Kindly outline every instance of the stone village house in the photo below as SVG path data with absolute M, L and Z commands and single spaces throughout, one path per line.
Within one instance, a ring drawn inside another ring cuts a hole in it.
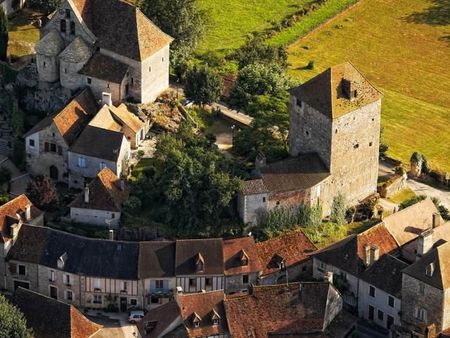
M 339 193 L 343 195 L 347 205 L 355 205 L 377 191 L 381 104 L 382 94 L 376 89 L 349 62 L 330 68 L 309 81 L 291 90 L 289 106 L 290 121 L 289 142 L 290 158 L 267 165 L 263 159 L 256 164 L 256 174 L 254 179 L 243 182 L 243 187 L 239 197 L 239 213 L 245 223 L 256 223 L 259 215 L 278 206 L 285 207 L 297 206 L 301 204 L 309 206 L 321 204 L 324 215 L 329 215 L 334 197 Z
M 80 89 L 90 87 L 96 99 L 101 101 L 103 92 L 110 93 L 114 104 L 118 104 L 128 97 L 142 103 L 153 102 L 159 94 L 169 87 L 169 48 L 173 39 L 164 33 L 157 27 L 136 7 L 128 2 L 120 0 L 63 0 L 60 6 L 51 16 L 49 21 L 41 30 L 41 38 L 36 47 L 36 62 L 41 86 L 57 82 L 70 93 L 74 93 Z

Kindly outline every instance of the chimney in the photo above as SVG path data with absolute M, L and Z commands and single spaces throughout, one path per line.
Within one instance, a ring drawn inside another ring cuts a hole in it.
M 84 190 L 84 203 L 88 204 L 89 202 L 90 197 L 89 195 L 90 193 L 89 188 L 87 185 Z
M 111 93 L 109 93 L 103 92 L 102 95 L 102 105 L 112 106 L 112 100 Z
M 21 228 L 21 224 L 20 223 L 16 223 L 12 225 L 11 226 L 12 238 L 14 244 L 18 236 L 19 232 Z
M 324 281 L 329 283 L 332 284 L 333 284 L 333 272 L 329 271 L 324 274 Z
M 377 246 L 372 246 L 370 249 L 370 265 L 371 265 L 376 262 L 379 258 L 379 247 Z
M 432 230 L 431 228 L 424 231 L 418 236 L 417 243 L 417 253 L 416 260 L 420 259 L 421 257 L 425 255 L 432 249 L 433 245 L 433 228 Z
M 364 263 L 366 267 L 370 266 L 371 260 L 370 255 L 371 257 L 371 249 L 370 245 L 365 245 L 364 248 Z
M 266 165 L 266 158 L 263 153 L 259 153 L 256 158 L 255 161 L 255 172 L 259 177 L 261 174 L 261 169 L 265 167 Z
M 109 240 L 113 241 L 114 239 L 114 230 L 110 229 L 109 232 Z
M 25 217 L 26 221 L 30 221 L 31 219 L 31 205 L 27 205 L 25 211 Z
M 432 218 L 432 228 L 436 228 L 440 226 L 441 224 L 441 217 L 439 213 L 433 213 Z

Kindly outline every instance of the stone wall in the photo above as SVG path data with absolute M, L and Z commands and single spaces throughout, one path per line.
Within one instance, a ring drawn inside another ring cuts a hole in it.
M 141 73 L 142 77 L 141 102 L 145 103 L 152 102 L 164 91 L 169 87 L 169 76 L 170 54 L 170 50 L 169 46 L 167 46 L 142 62 L 142 69 Z
M 311 205 L 311 189 L 306 189 L 308 190 L 303 190 L 284 192 L 269 193 L 269 198 L 268 209 L 271 210 L 277 207 L 282 207 L 286 208 L 295 207 L 301 205 L 301 204 L 306 205 Z
M 57 56 L 48 56 L 41 54 L 36 54 L 36 63 L 40 81 L 49 82 L 55 82 L 59 80 L 59 60 Z
M 6 263 L 6 277 L 5 275 L 6 283 L 6 289 L 10 292 L 14 292 L 15 288 L 14 287 L 14 281 L 28 283 L 30 291 L 31 290 L 39 293 L 39 282 L 38 265 L 34 264 L 20 262 L 12 260 Z M 25 266 L 25 275 L 19 274 L 19 265 Z M 10 269 L 11 264 L 16 265 L 16 273 L 11 272 L 11 267 Z
M 259 218 L 263 214 L 268 210 L 268 200 L 269 198 L 267 193 L 262 194 L 246 195 L 245 196 L 241 193 L 239 193 L 238 198 L 238 208 L 239 214 L 245 224 L 249 223 L 256 224 Z
M 77 63 L 67 62 L 63 60 L 60 60 L 60 80 L 61 86 L 69 89 L 73 91 L 86 86 L 85 81 L 85 77 L 77 73 L 82 69 L 86 62 L 81 62 Z
M 402 190 L 407 187 L 407 177 L 405 176 L 395 175 L 392 177 L 380 187 L 379 187 L 378 191 L 381 197 L 384 198 L 388 198 L 398 193 Z
M 258 273 L 244 274 L 234 275 L 225 277 L 225 293 L 229 294 L 230 293 L 238 292 L 243 290 L 247 290 L 249 285 L 252 284 L 257 284 L 259 273 L 257 272 Z M 244 284 L 243 281 L 243 275 L 247 275 L 248 277 L 248 283 Z
M 119 212 L 114 212 L 103 210 L 99 210 L 82 208 L 78 208 L 70 207 L 70 217 L 72 221 L 85 224 L 89 224 L 107 227 L 119 228 L 121 213 Z
M 300 281 L 310 281 L 313 274 L 313 263 L 312 259 L 308 259 L 300 263 L 287 267 L 287 273 L 284 271 L 277 271 L 270 274 L 266 275 L 260 277 L 260 284 L 265 285 L 270 285 L 289 282 Z
M 80 307 L 81 296 L 80 291 L 80 279 L 78 275 L 72 274 L 67 273 L 56 269 L 52 269 L 44 266 L 38 265 L 38 271 L 39 279 L 38 292 L 42 294 L 50 297 L 50 286 L 57 287 L 57 299 L 67 303 L 73 304 Z M 67 290 L 73 291 L 72 292 L 73 299 L 70 302 L 67 298 Z M 66 284 L 65 274 L 70 276 L 70 284 Z M 55 277 L 53 281 L 49 280 L 51 276 L 50 271 L 54 271 L 54 275 Z
M 127 82 L 127 77 L 124 78 L 121 83 L 116 83 L 110 82 L 95 78 L 89 77 L 82 75 L 82 82 L 85 86 L 89 86 L 91 89 L 95 99 L 99 101 L 102 100 L 102 93 L 110 93 L 111 95 L 112 103 L 117 106 L 125 99 L 126 95 L 125 83 Z M 89 85 L 88 78 L 91 83 Z

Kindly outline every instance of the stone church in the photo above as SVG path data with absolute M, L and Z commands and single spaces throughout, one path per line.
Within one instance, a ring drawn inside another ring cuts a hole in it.
M 320 204 L 325 216 L 330 214 L 333 198 L 340 193 L 348 206 L 354 205 L 377 191 L 380 132 L 381 106 L 382 94 L 350 63 L 344 63 L 330 68 L 307 82 L 291 90 L 289 105 L 290 122 L 289 141 L 290 158 L 275 163 L 267 164 L 261 159 L 257 160 L 255 177 L 251 180 L 243 182 L 238 201 L 239 213 L 245 223 L 256 223 L 260 214 L 277 207 L 289 207 L 303 204 L 310 206 Z
M 131 98 L 135 101 L 145 103 L 154 101 L 161 92 L 169 87 L 169 50 L 172 38 L 164 33 L 156 26 L 136 7 L 122 0 L 63 0 L 61 5 L 51 16 L 48 22 L 41 30 L 41 39 L 36 47 L 36 60 L 40 84 L 60 82 L 61 86 L 73 94 L 82 88 L 90 87 L 96 99 L 101 100 L 103 92 L 110 93 L 114 104 L 117 105 L 126 98 Z

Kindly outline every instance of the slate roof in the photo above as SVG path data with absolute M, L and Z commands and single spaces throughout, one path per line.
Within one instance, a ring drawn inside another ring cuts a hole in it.
M 27 222 L 25 215 L 26 210 L 27 206 L 31 206 L 31 219 L 33 219 L 40 216 L 43 212 L 33 205 L 31 201 L 23 194 L 0 206 L 0 243 L 9 240 L 11 237 L 11 232 L 10 225 L 11 225 L 19 221 L 23 222 Z
M 450 254 L 450 242 L 447 242 L 433 249 L 413 264 L 403 270 L 404 273 L 432 286 L 441 290 L 445 290 L 450 288 L 450 264 L 449 260 Z M 426 272 L 427 268 L 430 264 L 434 264 L 434 271 L 431 276 L 427 276 Z
M 91 56 L 91 51 L 85 42 L 82 37 L 78 36 L 58 55 L 60 59 L 67 62 L 76 63 L 86 62 Z
M 242 238 L 224 240 L 223 244 L 224 268 L 225 276 L 229 276 L 241 274 L 255 273 L 256 272 L 262 271 L 262 267 L 255 242 L 252 237 L 244 237 Z M 248 259 L 248 265 L 242 265 L 241 258 L 244 253 Z
M 84 195 L 84 191 L 77 195 L 74 201 L 69 205 L 70 207 L 86 209 L 101 210 L 120 212 L 122 209 L 122 205 L 129 196 L 130 189 L 125 185 L 122 191 L 121 180 L 106 166 L 102 171 L 100 171 L 94 179 L 88 184 L 89 192 L 89 202 L 85 204 Z
M 25 135 L 25 137 L 29 136 L 44 129 L 54 123 L 61 135 L 69 146 L 75 141 L 97 111 L 96 101 L 95 100 L 90 89 L 86 88 L 69 102 L 59 113 L 45 118 L 29 131 Z
M 36 44 L 35 49 L 38 54 L 40 54 L 53 57 L 58 55 L 63 50 L 65 46 L 64 41 L 58 31 L 54 29 L 50 31 Z
M 398 298 L 401 298 L 402 278 L 402 270 L 409 266 L 408 264 L 391 255 L 388 254 L 383 256 L 360 275 L 360 278 L 370 284 L 383 291 Z
M 112 51 L 116 53 L 138 61 L 144 60 L 151 56 L 173 41 L 171 37 L 164 33 L 155 25 L 137 8 L 133 5 L 125 1 L 119 0 L 74 0 L 75 7 L 88 27 L 97 38 L 99 47 Z
M 159 278 L 174 277 L 175 273 L 174 269 L 175 265 L 175 242 L 169 241 L 153 241 L 149 242 L 142 242 L 139 244 L 140 248 L 138 266 L 139 272 L 139 278 Z
M 279 264 L 284 260 L 286 268 L 303 262 L 309 259 L 312 253 L 318 249 L 300 229 L 266 241 L 257 243 L 256 246 L 263 270 L 263 276 L 280 270 Z
M 212 336 L 227 332 L 227 323 L 225 311 L 223 303 L 224 299 L 224 294 L 222 290 L 193 294 L 182 294 L 178 296 L 178 300 L 182 318 L 188 333 L 188 336 L 193 338 L 198 337 Z M 212 317 L 216 313 L 219 317 L 219 326 L 213 326 Z M 200 327 L 194 328 L 193 321 L 194 316 L 198 316 L 200 320 Z
M 70 149 L 71 152 L 83 155 L 115 162 L 117 161 L 124 138 L 124 133 L 113 131 L 101 128 L 91 126 L 87 126 Z
M 65 254 L 67 255 L 66 262 L 63 270 L 70 273 L 107 278 L 132 280 L 136 280 L 138 275 L 137 265 L 139 254 L 139 244 L 131 242 L 113 241 L 97 239 L 92 239 L 44 227 L 22 224 L 17 240 L 8 253 L 7 260 L 12 260 L 38 264 L 56 269 L 58 259 Z
M 298 98 L 328 117 L 335 119 L 366 105 L 382 99 L 382 95 L 351 63 L 347 62 L 332 67 L 303 84 L 291 90 L 291 94 Z M 357 96 L 354 100 L 350 100 L 344 93 L 342 79 L 351 82 L 352 89 L 357 91 Z
M 172 299 L 172 301 L 151 310 L 145 315 L 143 319 L 136 324 L 138 330 L 142 338 L 159 338 L 177 319 L 181 317 L 181 311 L 176 301 Z
M 326 263 L 334 266 L 355 276 L 357 276 L 365 270 L 364 259 L 366 245 L 373 246 L 377 246 L 379 249 L 379 255 L 380 259 L 384 254 L 392 254 L 399 248 L 393 237 L 382 223 L 381 223 L 357 235 L 352 235 L 328 247 L 321 250 L 313 255 L 316 258 Z
M 428 198 L 409 207 L 399 211 L 385 218 L 383 222 L 388 231 L 390 232 L 400 246 L 402 246 L 418 237 L 418 235 L 432 226 L 432 220 L 433 214 L 439 212 L 431 199 Z
M 118 84 L 121 84 L 128 71 L 129 66 L 123 63 L 108 56 L 96 52 L 78 73 L 94 78 Z
M 27 322 L 27 326 L 32 328 L 33 332 L 33 336 L 40 338 L 53 338 L 57 332 L 58 338 L 87 338 L 91 336 L 103 327 L 92 322 L 84 316 L 73 306 L 54 299 L 23 288 L 18 288 L 15 292 L 13 298 L 13 303 L 24 315 Z
M 325 323 L 325 319 L 330 307 L 335 306 L 337 293 L 331 284 L 324 282 L 316 282 L 314 283 L 292 283 L 288 285 L 254 286 L 251 294 L 246 296 L 225 298 L 225 307 L 230 335 L 234 337 L 266 337 L 274 335 L 281 335 L 289 337 L 300 337 L 304 334 L 322 333 Z
M 222 275 L 224 270 L 223 261 L 223 244 L 222 239 L 191 239 L 187 240 L 177 240 L 176 243 L 175 268 L 175 273 L 177 276 L 186 275 Z M 204 271 L 200 272 L 195 272 L 195 266 L 196 256 L 200 253 L 204 259 Z
M 248 188 L 251 194 L 261 191 L 265 191 L 265 187 L 269 193 L 288 191 L 295 191 L 308 189 L 318 184 L 330 175 L 328 170 L 317 154 L 306 154 L 293 158 L 289 158 L 284 160 L 269 164 L 261 169 L 262 182 L 244 183 L 244 189 Z M 255 190 L 252 189 L 254 184 Z

